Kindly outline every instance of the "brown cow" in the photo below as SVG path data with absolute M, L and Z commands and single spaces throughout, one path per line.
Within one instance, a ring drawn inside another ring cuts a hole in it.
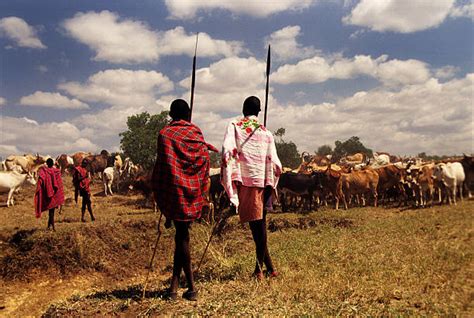
M 341 171 L 336 171 L 332 169 L 332 165 L 329 165 L 324 172 L 324 177 L 320 178 L 323 190 L 324 201 L 330 193 L 332 195 L 335 201 L 335 209 L 338 210 L 339 206 L 339 201 L 341 198 L 341 194 L 338 190 L 339 186 L 339 182 L 341 175 Z
M 405 177 L 406 173 L 404 169 L 398 167 L 392 164 L 373 169 L 379 176 L 379 180 L 377 188 L 378 194 L 382 196 L 384 204 L 386 191 L 394 187 L 395 187 L 400 194 L 404 197 L 404 191 L 403 184 Z M 399 206 L 401 203 L 402 197 L 400 197 Z
M 422 207 L 426 207 L 428 204 L 428 197 L 430 201 L 429 206 L 432 206 L 433 202 L 434 192 L 434 187 L 435 185 L 433 177 L 433 165 L 426 165 L 421 167 L 418 171 L 418 175 L 414 178 L 413 183 L 415 193 L 416 201 L 416 205 Z
M 343 200 L 345 209 L 349 208 L 348 207 L 348 203 L 352 195 L 365 195 L 371 194 L 374 200 L 374 206 L 377 207 L 377 187 L 379 180 L 379 175 L 374 170 L 370 169 L 367 169 L 358 171 L 353 171 L 350 173 L 342 173 L 339 180 L 338 189 L 339 196 L 341 196 Z M 365 207 L 365 199 L 366 198 L 362 197 L 363 204 Z
M 58 165 L 61 171 L 61 174 L 64 174 L 64 172 L 70 170 L 68 169 L 71 165 L 72 167 L 74 164 L 73 158 L 69 156 L 66 154 L 62 154 L 56 158 L 57 165 Z
M 365 158 L 365 155 L 362 153 L 355 153 L 357 154 L 349 155 L 348 155 L 345 157 L 346 161 L 352 162 L 356 162 L 360 163 L 364 162 Z
M 107 169 L 109 158 L 109 154 L 106 150 L 102 150 L 100 154 L 98 155 L 90 155 L 85 158 L 87 158 L 89 162 L 87 166 L 88 171 L 90 172 L 93 177 L 95 173 L 99 173 L 99 177 L 102 178 L 102 172 L 103 172 L 106 167 Z
M 72 155 L 73 162 L 74 166 L 80 166 L 82 162 L 82 160 L 86 158 L 87 156 L 92 155 L 91 153 L 81 152 L 76 152 L 76 153 Z

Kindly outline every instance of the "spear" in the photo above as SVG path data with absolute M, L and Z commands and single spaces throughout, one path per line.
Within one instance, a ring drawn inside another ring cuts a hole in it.
M 270 45 L 269 43 L 267 56 L 266 73 L 266 82 L 265 97 L 265 101 L 264 120 L 264 125 L 266 128 L 267 122 L 267 117 L 268 103 L 269 83 L 270 68 L 271 62 L 271 52 Z
M 193 60 L 192 74 L 191 81 L 191 88 L 190 107 L 190 116 L 189 120 L 191 121 L 192 114 L 193 110 L 194 98 L 195 80 L 196 66 L 196 55 L 197 51 L 198 39 L 199 31 L 196 35 L 196 39 L 195 50 Z

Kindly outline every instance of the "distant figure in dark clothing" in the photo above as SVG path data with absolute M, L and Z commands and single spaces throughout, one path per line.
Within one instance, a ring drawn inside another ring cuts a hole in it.
M 82 222 L 85 222 L 85 211 L 87 206 L 92 221 L 96 220 L 95 219 L 92 210 L 91 204 L 90 181 L 88 174 L 88 172 L 86 168 L 89 162 L 88 159 L 84 159 L 81 164 L 81 166 L 74 167 L 73 183 L 76 190 L 77 188 L 79 193 L 82 198 L 81 219 Z
M 35 202 L 35 213 L 37 218 L 40 218 L 42 211 L 49 210 L 48 229 L 55 231 L 54 217 L 55 209 L 64 203 L 64 198 L 63 185 L 61 176 L 61 172 L 58 168 L 54 167 L 54 161 L 50 157 L 46 162 L 46 166 L 42 166 L 38 171 L 38 178 L 37 187 L 34 200 Z

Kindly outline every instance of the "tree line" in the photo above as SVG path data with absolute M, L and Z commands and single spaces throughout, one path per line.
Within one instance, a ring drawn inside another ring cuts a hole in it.
M 119 134 L 120 138 L 120 146 L 123 152 L 124 156 L 129 157 L 132 161 L 141 165 L 146 169 L 152 169 L 156 156 L 157 136 L 160 130 L 166 126 L 169 122 L 168 111 L 162 111 L 161 113 L 153 115 L 145 112 L 128 117 L 127 122 L 127 130 Z M 337 160 L 345 156 L 360 152 L 372 157 L 372 150 L 364 146 L 358 136 L 353 136 L 344 141 L 336 140 L 333 148 L 329 145 L 321 145 L 314 153 L 321 156 L 331 155 L 333 160 Z M 301 162 L 301 154 L 294 142 L 285 140 L 286 129 L 282 127 L 278 129 L 274 132 L 276 146 L 278 154 L 283 166 L 293 168 L 298 167 Z M 220 166 L 220 154 L 215 153 L 211 153 L 211 166 L 216 167 Z

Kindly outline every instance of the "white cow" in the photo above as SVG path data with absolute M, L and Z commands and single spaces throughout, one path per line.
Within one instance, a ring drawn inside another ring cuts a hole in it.
M 221 170 L 221 168 L 210 168 L 209 172 L 209 176 L 211 176 L 215 175 L 220 174 Z
M 373 155 L 374 157 L 374 161 L 373 166 L 380 167 L 390 164 L 390 156 L 387 154 L 378 154 L 376 151 Z
M 458 186 L 461 200 L 463 199 L 462 186 L 465 179 L 465 175 L 464 170 L 460 162 L 454 162 L 452 163 L 441 163 L 437 164 L 434 168 L 433 174 L 435 179 L 443 183 L 447 190 L 448 199 L 448 203 L 451 204 L 451 198 L 456 206 L 456 191 Z
M 33 185 L 36 185 L 36 181 L 31 173 L 25 174 L 18 173 L 17 171 L 0 171 L 0 193 L 8 193 L 7 203 L 7 207 L 14 204 L 13 196 L 14 192 L 18 190 L 25 182 L 27 182 Z
M 103 170 L 102 179 L 104 187 L 104 192 L 106 196 L 110 193 L 110 195 L 113 195 L 112 188 L 113 183 L 114 185 L 114 181 L 115 179 L 117 185 L 117 183 L 120 177 L 120 171 L 115 167 L 107 167 L 104 171 Z

